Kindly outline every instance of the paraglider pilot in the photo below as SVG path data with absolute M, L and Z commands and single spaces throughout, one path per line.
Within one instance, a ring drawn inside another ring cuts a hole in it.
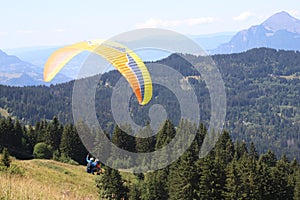
M 95 171 L 98 175 L 101 171 L 100 162 L 97 158 L 94 162 L 94 158 L 89 156 L 89 153 L 86 158 L 87 163 L 87 167 L 86 169 L 87 173 L 90 173 L 94 175 L 94 173 Z

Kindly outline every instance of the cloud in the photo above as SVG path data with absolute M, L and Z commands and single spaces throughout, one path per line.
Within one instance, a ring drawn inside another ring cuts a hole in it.
M 215 19 L 217 18 L 207 17 L 205 18 L 193 18 L 185 20 L 185 22 L 189 25 L 196 25 L 200 24 L 211 23 L 219 20 Z
M 204 17 L 202 18 L 192 18 L 180 20 L 168 20 L 156 19 L 152 18 L 148 20 L 145 22 L 137 24 L 136 25 L 137 28 L 148 28 L 167 27 L 173 27 L 183 25 L 192 26 L 201 24 L 210 23 L 217 21 L 217 19 L 212 17 Z
M 1 32 L 0 30 L 0 35 L 7 35 L 9 33 L 7 32 Z
M 22 35 L 30 34 L 43 33 L 50 33 L 48 32 L 55 33 L 61 33 L 66 32 L 66 30 L 61 28 L 56 28 L 58 29 L 46 30 L 32 30 L 28 29 L 27 31 L 27 29 L 21 30 L 17 30 L 16 33 Z M 1 35 L 1 31 L 0 33 Z
M 53 30 L 53 32 L 58 33 L 66 32 L 66 30 L 64 29 L 59 29 L 61 28 Z
M 256 16 L 256 14 L 252 12 L 247 11 L 245 12 L 244 12 L 239 15 L 232 18 L 233 20 L 237 21 L 241 21 L 246 20 L 251 17 Z
M 287 11 L 290 15 L 295 16 L 299 15 L 299 11 L 297 10 L 289 10 Z
M 17 34 L 29 34 L 36 33 L 39 31 L 33 30 L 19 30 L 18 29 Z

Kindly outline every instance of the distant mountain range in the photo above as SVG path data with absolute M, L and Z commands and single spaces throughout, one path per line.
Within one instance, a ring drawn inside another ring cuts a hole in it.
M 262 47 L 289 50 L 300 50 L 300 20 L 293 17 L 286 12 L 281 12 L 275 14 L 263 22 L 262 24 L 253 26 L 248 29 L 236 33 L 221 33 L 205 35 L 190 35 L 188 36 L 211 54 L 226 54 L 243 52 L 250 49 Z M 14 56 L 8 55 L 0 50 L 0 84 L 17 86 L 38 85 L 48 85 L 43 80 L 43 67 L 49 56 L 60 47 L 33 47 L 13 49 L 8 49 L 4 51 Z M 76 78 L 81 67 L 88 55 L 89 54 L 85 52 L 71 60 L 67 65 L 50 84 L 54 84 L 68 81 Z M 170 55 L 165 52 L 136 52 L 144 61 L 155 61 L 166 57 Z
M 53 81 L 49 83 L 45 83 L 43 80 L 43 69 L 32 64 L 27 62 L 23 61 L 17 57 L 12 55 L 8 55 L 4 52 L 0 50 L 0 84 L 6 85 L 17 86 L 43 85 L 47 85 L 65 82 L 70 80 L 71 79 L 65 76 L 66 75 L 59 74 Z
M 253 48 L 266 47 L 275 49 L 294 50 L 300 50 L 300 20 L 293 17 L 286 12 L 281 12 L 275 14 L 262 23 L 263 24 L 253 26 L 248 29 L 238 32 L 228 43 L 224 43 L 214 50 L 209 53 L 213 54 L 226 54 L 242 52 Z
M 215 49 L 222 44 L 230 41 L 232 37 L 237 33 L 235 32 L 224 32 L 220 33 L 217 33 L 201 35 L 188 35 L 188 37 L 189 37 L 193 40 L 202 48 L 207 51 L 209 51 Z

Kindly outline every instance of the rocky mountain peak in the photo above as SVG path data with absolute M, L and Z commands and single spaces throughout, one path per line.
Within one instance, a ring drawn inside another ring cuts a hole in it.
M 300 33 L 300 20 L 297 19 L 293 17 L 288 13 L 284 11 L 277 13 L 268 18 L 268 19 L 261 24 L 268 30 L 270 30 L 274 32 L 281 30 L 285 30 L 294 33 Z

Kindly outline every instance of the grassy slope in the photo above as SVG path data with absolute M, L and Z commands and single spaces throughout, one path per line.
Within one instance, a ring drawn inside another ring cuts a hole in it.
M 85 173 L 85 166 L 75 166 L 57 162 L 50 160 L 31 160 L 25 161 L 13 160 L 12 164 L 14 164 L 20 167 L 25 171 L 24 176 L 9 175 L 0 171 L 0 199 L 76 199 L 98 199 L 97 189 L 95 185 L 95 176 Z

